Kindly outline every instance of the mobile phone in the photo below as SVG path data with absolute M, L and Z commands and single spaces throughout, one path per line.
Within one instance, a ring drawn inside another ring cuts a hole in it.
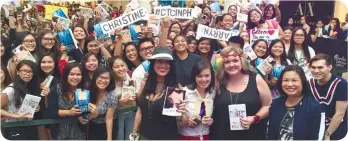
M 82 116 L 83 119 L 88 120 L 88 113 L 84 113 Z
M 202 123 L 200 122 L 202 121 L 196 118 L 194 118 L 193 121 L 194 121 L 198 124 Z

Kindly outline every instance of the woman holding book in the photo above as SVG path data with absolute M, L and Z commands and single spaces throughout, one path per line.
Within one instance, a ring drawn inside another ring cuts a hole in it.
M 259 39 L 255 41 L 251 46 L 251 47 L 255 53 L 257 57 L 256 59 L 251 61 L 251 64 L 254 65 L 255 69 L 263 60 L 263 59 L 267 58 L 268 54 L 268 44 L 266 40 L 262 39 Z
M 179 127 L 180 140 L 198 140 L 202 139 L 205 140 L 209 140 L 210 126 L 213 122 L 211 115 L 213 111 L 213 103 L 215 96 L 214 85 L 215 87 L 215 81 L 214 72 L 212 68 L 210 63 L 206 61 L 201 61 L 194 65 L 192 69 L 191 78 L 194 83 L 188 86 L 183 88 L 186 92 L 185 99 L 187 102 L 186 108 L 187 110 L 186 114 L 189 118 L 188 125 Z
M 77 63 L 69 63 L 64 67 L 61 82 L 55 88 L 51 90 L 50 94 L 48 95 L 48 99 L 47 118 L 55 118 L 62 119 L 67 121 L 67 123 L 63 123 L 51 125 L 51 134 L 53 139 L 62 140 L 82 140 L 86 139 L 84 131 L 85 129 L 83 125 L 87 124 L 88 120 L 84 119 L 81 115 L 82 114 L 81 110 L 78 105 L 77 101 L 79 101 L 79 97 L 75 97 L 75 93 L 78 89 L 80 90 L 84 90 L 85 75 L 83 75 L 82 66 Z M 89 103 L 88 108 L 90 112 L 89 115 L 97 118 L 98 112 L 94 104 Z
M 217 94 L 214 103 L 214 108 L 213 119 L 220 119 L 214 121 L 212 125 L 211 136 L 211 140 L 251 140 L 264 139 L 265 129 L 265 124 L 263 119 L 268 116 L 269 111 L 269 107 L 272 101 L 271 94 L 266 82 L 262 78 L 262 77 L 254 73 L 253 67 L 249 65 L 247 61 L 243 56 L 242 50 L 238 48 L 227 47 L 222 50 L 221 54 L 223 61 L 219 66 L 217 74 Z M 232 115 L 236 121 L 229 121 Z M 232 114 L 235 110 L 239 110 L 238 114 Z
M 116 57 L 112 57 L 109 61 L 109 66 L 113 73 L 114 79 L 116 81 L 115 86 L 116 84 L 116 95 L 118 102 L 118 109 L 123 109 L 136 106 L 136 97 L 135 90 L 133 94 L 131 93 L 125 93 L 127 92 L 122 90 L 125 88 L 128 92 L 132 92 L 132 90 L 127 90 L 130 89 L 136 89 L 135 88 L 130 77 L 127 73 L 127 67 L 125 62 L 122 58 Z M 128 111 L 130 112 L 123 113 L 118 115 L 117 123 L 118 127 L 117 141 L 118 140 L 129 140 L 129 135 L 132 133 L 135 116 L 135 112 L 133 111 Z
M 135 133 L 140 133 L 140 139 L 151 140 L 179 140 L 178 127 L 176 126 L 181 126 L 186 125 L 188 119 L 185 113 L 185 100 L 181 101 L 177 106 L 178 108 L 177 112 L 182 113 L 182 116 L 177 117 L 169 116 L 162 115 L 163 107 L 165 99 L 167 87 L 178 87 L 175 75 L 175 66 L 173 60 L 172 53 L 170 49 L 166 47 L 156 47 L 153 55 L 151 59 L 151 63 L 148 77 L 147 77 L 145 85 L 139 92 L 141 92 L 138 102 L 139 107 L 137 111 L 134 123 L 134 129 L 131 137 L 138 135 Z
M 117 99 L 115 88 L 115 82 L 113 74 L 108 68 L 102 66 L 97 68 L 94 74 L 93 73 L 92 83 L 90 87 L 91 97 L 91 103 L 96 105 L 97 111 L 97 116 L 90 115 L 88 118 L 89 122 L 88 139 L 91 140 L 113 140 L 113 132 L 117 131 L 116 126 L 112 126 L 114 125 L 115 112 L 118 104 Z
M 298 27 L 293 30 L 293 35 L 292 33 L 290 48 L 288 54 L 288 59 L 293 63 L 291 64 L 297 65 L 301 67 L 306 67 L 310 59 L 315 56 L 315 52 L 312 47 L 309 46 L 309 40 L 305 29 L 301 27 Z
M 270 108 L 269 120 L 268 135 L 268 140 L 322 140 L 323 134 L 320 135 L 320 131 L 324 132 L 325 129 L 324 118 L 321 118 L 323 110 L 319 103 L 312 97 L 309 88 L 306 78 L 305 74 L 301 67 L 293 65 L 290 65 L 285 68 L 280 75 L 277 85 L 280 91 L 284 96 L 273 101 Z
M 272 67 L 269 72 L 268 70 L 264 76 L 265 81 L 266 81 L 270 88 L 272 93 L 272 98 L 273 100 L 280 97 L 281 96 L 277 88 L 275 88 L 275 86 L 280 76 L 280 74 L 285 67 L 291 64 L 290 60 L 287 59 L 284 44 L 280 39 L 276 39 L 271 42 L 269 49 L 270 53 L 269 52 L 270 56 L 274 59 L 273 60 L 271 63 Z
M 22 103 L 27 94 L 33 95 L 34 96 L 38 96 L 40 92 L 38 76 L 37 77 L 36 66 L 32 61 L 24 60 L 19 62 L 15 69 L 16 74 L 12 83 L 5 89 L 1 93 L 1 117 L 6 119 L 6 122 L 12 121 L 16 121 L 32 119 L 34 117 L 28 112 L 22 113 L 18 113 L 22 105 Z M 22 127 L 6 128 L 4 136 L 6 139 L 13 140 L 38 140 L 38 128 L 34 126 L 28 126 L 26 127 Z M 40 106 L 37 106 L 36 112 L 40 111 Z

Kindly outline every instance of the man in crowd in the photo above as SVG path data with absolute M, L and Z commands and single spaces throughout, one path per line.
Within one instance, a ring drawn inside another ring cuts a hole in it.
M 345 137 L 347 133 L 347 108 L 348 104 L 347 93 L 347 85 L 348 85 L 347 81 L 340 77 L 332 74 L 331 71 L 333 67 L 332 59 L 328 55 L 322 54 L 318 54 L 310 60 L 310 68 L 313 78 L 309 80 L 311 90 L 315 99 L 322 105 L 325 110 L 325 122 L 327 126 L 324 135 L 324 140 L 337 140 L 341 139 Z

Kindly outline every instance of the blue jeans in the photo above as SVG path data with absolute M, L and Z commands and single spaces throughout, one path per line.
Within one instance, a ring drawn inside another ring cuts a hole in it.
M 118 117 L 118 129 L 117 140 L 129 140 L 129 135 L 132 133 L 134 124 L 135 114 L 137 114 L 133 111 L 131 112 L 129 112 L 121 114 Z

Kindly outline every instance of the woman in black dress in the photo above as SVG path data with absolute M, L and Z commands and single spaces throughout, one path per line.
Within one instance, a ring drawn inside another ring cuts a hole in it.
M 183 116 L 179 117 L 168 116 L 162 115 L 163 106 L 164 104 L 167 87 L 176 87 L 179 85 L 176 81 L 174 64 L 172 54 L 169 48 L 165 47 L 156 47 L 153 54 L 150 67 L 149 74 L 146 81 L 144 88 L 140 90 L 141 94 L 138 99 L 138 103 L 139 107 L 135 117 L 133 133 L 140 133 L 140 139 L 149 140 L 179 140 L 179 137 L 177 125 L 183 125 L 187 123 L 188 119 L 185 113 L 185 102 L 181 101 L 177 106 L 178 110 Z
M 220 119 L 213 122 L 211 133 L 211 140 L 250 140 L 265 139 L 265 124 L 262 120 L 268 116 L 270 105 L 272 101 L 271 94 L 266 82 L 265 82 L 261 76 L 257 75 L 247 61 L 243 56 L 242 49 L 227 47 L 222 50 L 221 55 L 223 59 L 223 62 L 219 64 L 217 75 L 218 88 L 214 103 L 214 108 L 213 119 Z M 246 109 L 246 117 L 240 119 L 240 124 L 236 125 L 241 126 L 242 130 L 231 130 L 229 114 L 229 106 L 236 106 L 236 104 L 244 104 Z

